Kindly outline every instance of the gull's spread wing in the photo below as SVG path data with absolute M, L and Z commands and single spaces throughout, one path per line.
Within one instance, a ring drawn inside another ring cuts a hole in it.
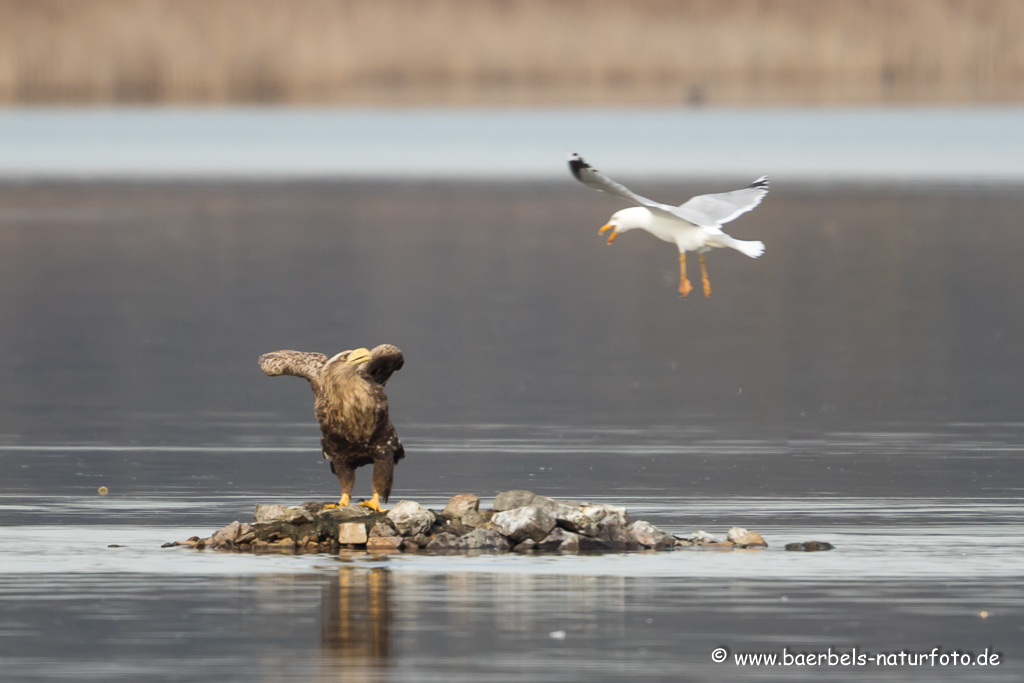
M 388 344 L 381 344 L 370 351 L 372 359 L 367 365 L 366 372 L 380 385 L 384 386 L 393 373 L 401 369 L 404 364 L 404 358 L 402 352 L 395 346 Z
M 656 214 L 668 217 L 682 217 L 676 214 L 677 207 L 659 203 L 637 194 L 620 184 L 612 180 L 587 163 L 578 154 L 570 153 L 568 161 L 569 167 L 575 178 L 589 187 L 609 193 L 646 208 Z
M 769 190 L 768 176 L 763 176 L 744 188 L 729 192 L 695 196 L 676 209 L 676 213 L 687 220 L 702 225 L 707 225 L 707 221 L 711 221 L 717 226 L 731 221 L 759 205 Z
M 572 153 L 569 157 L 569 167 L 574 176 L 581 182 L 593 188 L 612 194 L 649 209 L 654 214 L 683 220 L 696 225 L 714 230 L 757 206 L 768 192 L 768 179 L 765 175 L 746 187 L 730 192 L 697 196 L 678 207 L 659 203 L 637 194 L 620 184 L 612 180 L 588 164 L 578 154 Z

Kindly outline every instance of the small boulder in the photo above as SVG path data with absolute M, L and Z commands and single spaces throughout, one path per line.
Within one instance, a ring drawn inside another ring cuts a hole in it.
M 547 551 L 576 552 L 580 551 L 580 542 L 581 536 L 573 532 L 567 530 L 561 527 L 555 527 L 542 541 L 538 542 L 537 549 Z
M 535 497 L 534 493 L 524 490 L 510 490 L 498 494 L 495 498 L 493 508 L 495 512 L 501 512 L 529 505 Z
M 492 510 L 478 511 L 468 511 L 459 520 L 464 526 L 473 528 L 486 527 L 496 513 Z
M 539 541 L 545 538 L 556 525 L 555 520 L 538 507 L 528 506 L 513 509 L 497 513 L 492 517 L 491 522 L 498 531 L 515 543 L 520 543 L 528 538 Z
M 429 551 L 450 551 L 456 549 L 456 542 L 458 537 L 453 534 L 442 532 L 433 536 L 424 548 Z
M 336 508 L 323 510 L 316 517 L 315 534 L 322 539 L 332 539 L 337 537 L 339 525 L 346 523 L 361 523 L 366 527 L 368 532 L 376 523 L 385 519 L 385 513 L 373 512 L 366 508 L 358 506 L 350 506 L 343 508 Z
M 790 543 L 785 545 L 785 550 L 790 551 L 803 551 L 807 552 L 826 551 L 834 549 L 834 547 L 831 543 L 814 541 L 807 541 L 809 542 L 797 543 Z
M 273 505 L 257 504 L 255 508 L 254 521 L 258 523 L 285 522 L 291 524 L 300 524 L 314 521 L 314 515 L 302 506 L 287 507 L 282 505 Z
M 360 545 L 366 544 L 368 540 L 368 536 L 366 528 L 364 524 L 357 522 L 346 522 L 338 525 L 337 540 L 339 544 Z
M 538 545 L 537 542 L 530 538 L 516 545 L 512 549 L 512 551 L 518 553 L 524 553 L 536 550 Z
M 412 536 L 429 531 L 435 519 L 434 513 L 423 508 L 415 501 L 403 500 L 398 503 L 387 513 L 387 517 L 394 526 L 397 532 L 403 536 Z
M 732 527 L 727 533 L 727 540 L 730 541 L 740 547 L 749 547 L 754 546 L 767 547 L 767 543 L 760 534 L 748 530 L 740 527 Z
M 634 522 L 627 527 L 630 534 L 635 541 L 642 546 L 659 550 L 675 546 L 675 539 L 669 534 L 659 529 L 652 524 L 643 520 Z
M 470 494 L 458 494 L 451 497 L 443 511 L 444 514 L 456 519 L 460 519 L 466 513 L 479 510 L 480 500 L 476 495 Z
M 400 552 L 403 543 L 405 539 L 399 536 L 393 536 L 389 537 L 377 537 L 369 538 L 366 543 L 366 548 L 368 552 Z
M 230 524 L 214 532 L 210 538 L 210 546 L 231 546 L 235 544 L 237 538 L 241 535 L 249 531 L 249 525 L 244 525 L 238 521 L 235 521 Z
M 596 538 L 603 541 L 607 541 L 610 545 L 609 550 L 636 550 L 642 547 L 636 540 L 630 532 L 629 528 L 616 524 L 602 527 L 600 535 L 596 536 L 581 536 L 581 538 Z
M 455 541 L 455 548 L 462 550 L 492 550 L 502 552 L 507 552 L 512 548 L 509 542 L 499 531 L 492 529 L 476 529 Z
M 385 520 L 377 521 L 368 533 L 368 537 L 389 537 L 398 535 L 393 526 Z
M 718 539 L 711 534 L 702 530 L 698 530 L 691 535 L 688 539 L 692 545 L 705 545 L 711 543 L 717 543 Z

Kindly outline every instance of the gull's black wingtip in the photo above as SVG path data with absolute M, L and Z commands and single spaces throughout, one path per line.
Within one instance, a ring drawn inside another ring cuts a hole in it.
M 581 174 L 582 171 L 591 167 L 576 153 L 569 153 L 568 158 L 568 163 L 570 170 L 575 178 L 582 181 Z
M 747 187 L 757 189 L 762 189 L 768 192 L 769 186 L 769 180 L 768 176 L 762 176 L 756 180 Z

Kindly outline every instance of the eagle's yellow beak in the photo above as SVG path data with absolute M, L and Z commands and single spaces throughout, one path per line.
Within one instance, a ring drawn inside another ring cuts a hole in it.
M 365 348 L 360 348 L 350 352 L 346 360 L 346 364 L 358 364 L 367 362 L 373 359 L 369 350 Z
M 599 234 L 601 234 L 608 230 L 612 230 L 612 231 L 608 238 L 608 243 L 609 245 L 613 243 L 619 233 L 613 229 L 615 227 L 611 224 L 606 224 L 599 230 Z

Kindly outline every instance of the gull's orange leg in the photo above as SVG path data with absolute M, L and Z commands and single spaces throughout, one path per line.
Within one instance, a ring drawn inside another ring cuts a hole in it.
M 704 254 L 702 252 L 699 256 L 700 264 L 701 264 L 702 280 L 705 297 L 710 299 L 711 293 L 711 288 L 709 279 L 707 274 L 705 258 Z
M 680 281 L 679 292 L 685 299 L 693 288 L 686 275 L 686 256 L 685 252 L 681 252 L 679 257 L 680 265 Z

